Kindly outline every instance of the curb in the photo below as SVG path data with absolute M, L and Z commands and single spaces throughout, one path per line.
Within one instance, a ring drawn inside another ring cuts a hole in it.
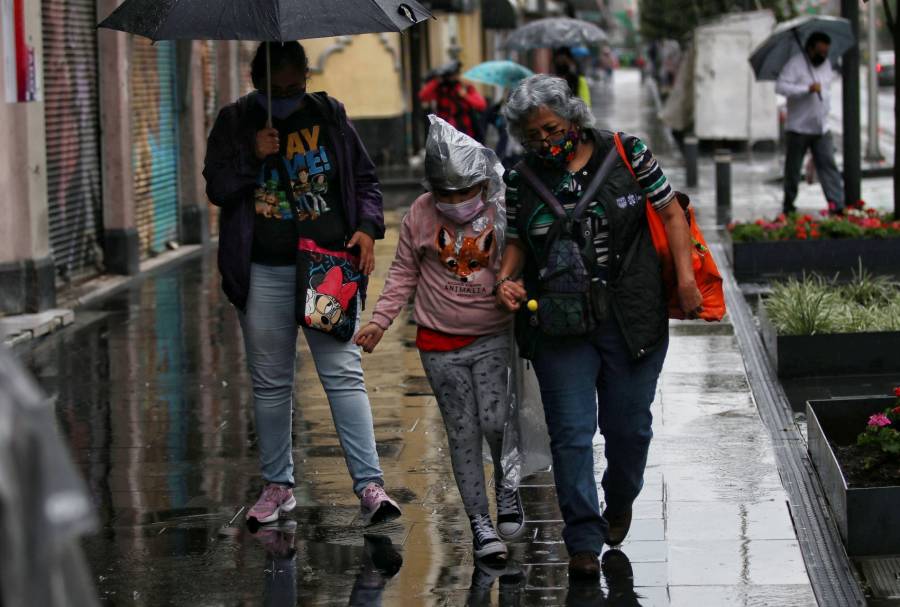
M 103 274 L 61 294 L 58 300 L 59 308 L 38 313 L 9 316 L 0 318 L 0 335 L 5 346 L 12 348 L 53 333 L 73 324 L 78 309 L 95 303 L 128 288 L 150 276 L 206 253 L 219 241 L 217 236 L 205 245 L 183 245 L 140 263 L 139 273 L 129 276 Z

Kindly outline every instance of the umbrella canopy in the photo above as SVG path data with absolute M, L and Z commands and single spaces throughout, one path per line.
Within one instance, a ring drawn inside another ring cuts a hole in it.
M 812 33 L 819 32 L 827 34 L 831 39 L 829 58 L 833 63 L 856 43 L 849 21 L 843 18 L 826 16 L 804 16 L 781 23 L 775 28 L 770 36 L 757 46 L 748 59 L 758 80 L 776 80 L 787 61 L 798 52 L 803 52 L 807 40 Z
M 398 32 L 429 17 L 431 13 L 415 0 L 126 0 L 98 26 L 144 36 L 154 41 L 183 39 L 248 40 L 279 42 L 335 36 L 385 32 Z
M 163 40 L 205 39 L 218 40 L 251 40 L 277 42 L 345 35 L 386 32 L 399 32 L 431 16 L 430 12 L 414 0 L 146 0 L 126 0 L 98 26 L 146 37 L 154 41 Z M 271 84 L 267 86 L 268 106 L 268 126 L 272 125 Z M 267 43 L 267 81 L 271 78 Z
M 507 50 L 528 50 L 538 48 L 553 48 L 583 46 L 596 46 L 607 41 L 607 36 L 605 32 L 594 24 L 585 21 L 569 18 L 557 17 L 537 20 L 521 27 L 512 32 L 504 45 Z
M 513 88 L 522 80 L 534 74 L 531 70 L 515 62 L 514 61 L 490 61 L 484 62 L 475 66 L 463 74 L 464 78 L 475 81 L 507 88 Z

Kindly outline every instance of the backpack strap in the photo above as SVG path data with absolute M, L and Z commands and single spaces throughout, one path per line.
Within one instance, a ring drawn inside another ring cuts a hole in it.
M 581 219 L 600 187 L 607 177 L 616 159 L 616 151 L 614 147 L 609 152 L 589 184 L 582 193 L 571 217 L 567 215 L 563 206 L 542 181 L 527 164 L 523 159 L 513 167 L 521 175 L 536 194 L 551 210 L 559 219 L 577 222 Z
M 512 168 L 521 175 L 535 193 L 551 210 L 559 219 L 566 219 L 567 215 L 562 205 L 542 181 L 527 164 L 525 160 L 521 160 Z
M 579 222 L 592 201 L 594 196 L 609 174 L 617 157 L 616 149 L 612 148 L 608 153 L 600 167 L 588 185 L 583 192 L 573 212 L 572 217 L 573 221 Z

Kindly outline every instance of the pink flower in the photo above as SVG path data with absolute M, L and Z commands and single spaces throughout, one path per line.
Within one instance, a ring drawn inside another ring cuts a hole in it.
M 898 397 L 900 397 L 900 386 L 896 386 L 894 389 L 894 395 Z
M 878 413 L 871 416 L 868 421 L 868 425 L 871 426 L 882 427 L 886 426 L 891 425 L 891 421 L 886 415 L 882 413 Z

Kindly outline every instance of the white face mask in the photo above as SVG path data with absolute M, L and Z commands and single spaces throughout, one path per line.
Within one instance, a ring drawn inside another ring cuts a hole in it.
M 436 207 L 441 214 L 458 224 L 467 224 L 480 214 L 485 207 L 481 191 L 476 196 L 466 201 L 456 204 L 436 202 Z

